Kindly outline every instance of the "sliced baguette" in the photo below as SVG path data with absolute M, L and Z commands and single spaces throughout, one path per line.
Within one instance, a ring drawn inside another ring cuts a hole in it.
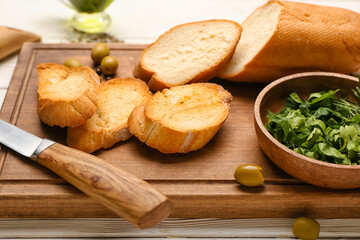
M 101 148 L 109 148 L 118 142 L 126 140 L 132 136 L 128 129 L 127 121 L 130 114 L 136 106 L 146 103 L 151 96 L 151 93 L 145 83 L 139 79 L 131 78 L 122 79 L 116 78 L 105 82 L 101 83 L 100 99 L 95 113 L 90 119 L 86 120 L 84 125 L 74 128 L 68 128 L 67 135 L 67 142 L 68 146 L 90 153 Z
M 232 59 L 216 76 L 233 81 L 252 82 L 269 82 L 286 75 L 298 72 L 318 70 L 345 73 L 360 71 L 360 14 L 352 11 L 334 7 L 329 7 L 293 2 L 270 1 L 263 6 L 254 11 L 242 24 L 243 30 L 242 35 Z
M 69 68 L 60 64 L 52 63 L 42 63 L 37 65 L 38 75 L 39 75 L 38 86 L 38 115 L 43 122 L 51 126 L 58 125 L 56 126 L 64 127 L 68 126 L 75 127 L 84 124 L 85 120 L 90 118 L 95 112 L 100 92 L 100 80 L 98 75 L 93 70 L 88 67 L 75 67 Z
M 205 82 L 212 78 L 221 67 L 229 61 L 239 40 L 241 33 L 241 28 L 239 24 L 235 22 L 227 20 L 210 20 L 208 21 L 194 22 L 180 25 L 173 28 L 159 37 L 155 42 L 146 48 L 141 56 L 139 64 L 134 68 L 134 75 L 139 78 L 147 82 L 150 89 L 156 91 L 175 86 L 196 82 Z
M 211 83 L 194 83 L 186 85 L 174 87 L 155 93 L 151 99 L 145 104 L 136 107 L 131 114 L 128 121 L 129 129 L 138 139 L 150 147 L 158 149 L 161 153 L 185 153 L 197 150 L 203 147 L 212 139 L 228 116 L 230 109 L 230 103 L 233 96 L 219 85 Z

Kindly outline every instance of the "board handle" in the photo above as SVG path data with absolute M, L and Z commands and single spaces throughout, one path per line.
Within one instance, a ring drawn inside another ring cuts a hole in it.
M 87 153 L 56 143 L 39 153 L 37 159 L 38 163 L 44 166 L 52 171 L 80 190 L 134 225 L 141 229 L 151 227 L 165 219 L 170 213 L 170 203 L 166 196 L 165 196 L 143 180 L 113 164 L 107 161 Z

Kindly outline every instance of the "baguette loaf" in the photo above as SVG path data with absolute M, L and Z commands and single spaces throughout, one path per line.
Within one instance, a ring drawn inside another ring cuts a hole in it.
M 95 113 L 90 119 L 86 120 L 84 125 L 74 128 L 68 128 L 67 135 L 67 142 L 68 146 L 90 153 L 101 148 L 109 148 L 118 142 L 126 140 L 132 136 L 128 129 L 127 120 L 132 110 L 138 105 L 146 103 L 151 96 L 151 93 L 145 83 L 139 79 L 131 78 L 122 79 L 116 78 L 105 82 L 101 83 L 100 99 Z
M 239 40 L 241 32 L 241 28 L 239 24 L 235 22 L 227 20 L 211 20 L 207 21 L 195 22 L 180 25 L 173 28 L 159 37 L 155 42 L 146 48 L 141 56 L 139 64 L 134 68 L 134 75 L 139 78 L 147 82 L 150 89 L 156 91 L 175 86 L 196 82 L 204 82 L 214 77 L 216 73 L 225 63 L 229 61 Z
M 158 150 L 163 153 L 185 153 L 197 150 L 205 146 L 217 132 L 227 117 L 230 110 L 231 94 L 225 90 L 219 85 L 211 83 L 195 83 L 186 85 L 174 87 L 155 93 L 151 99 L 145 104 L 139 106 L 134 109 L 131 114 L 128 121 L 129 129 L 138 139 L 147 145 Z
M 360 70 L 360 14 L 352 11 L 334 7 L 329 7 L 293 2 L 270 1 L 263 6 L 254 11 L 242 24 L 243 30 L 242 35 L 232 59 L 216 76 L 233 81 L 252 82 L 268 82 L 289 74 L 306 71 L 327 71 L 343 73 L 352 73 Z
M 38 86 L 38 115 L 43 122 L 51 126 L 58 125 L 56 126 L 64 127 L 68 126 L 75 127 L 84 124 L 85 120 L 91 117 L 95 112 L 100 92 L 100 80 L 98 75 L 93 70 L 88 67 L 75 67 L 69 68 L 60 64 L 52 63 L 42 63 L 37 65 L 38 75 L 39 75 Z

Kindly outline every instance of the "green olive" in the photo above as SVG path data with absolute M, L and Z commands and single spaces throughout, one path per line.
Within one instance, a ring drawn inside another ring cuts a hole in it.
M 82 66 L 82 65 L 78 60 L 74 59 L 67 59 L 63 64 L 64 66 L 69 67 L 73 67 Z
M 97 43 L 92 49 L 91 53 L 91 57 L 94 62 L 94 63 L 99 64 L 101 63 L 102 59 L 110 54 L 110 51 L 108 46 L 104 43 Z
M 320 224 L 314 219 L 307 217 L 300 217 L 294 220 L 293 229 L 293 234 L 297 237 L 304 240 L 314 240 L 318 238 L 320 230 Z
M 115 74 L 118 67 L 118 62 L 116 58 L 112 56 L 105 56 L 101 62 L 101 68 L 102 72 L 106 75 L 111 75 Z
M 251 164 L 247 164 L 243 165 L 240 165 L 236 170 L 234 176 L 237 182 L 245 186 L 251 187 L 258 186 L 264 183 L 264 180 L 263 171 L 261 167 L 257 165 Z

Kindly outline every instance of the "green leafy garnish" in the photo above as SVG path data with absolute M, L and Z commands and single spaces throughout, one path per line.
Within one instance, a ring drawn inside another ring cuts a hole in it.
M 273 113 L 269 111 L 267 116 L 268 122 L 265 126 L 268 131 L 279 141 L 286 146 L 296 152 L 311 158 L 320 160 L 325 162 L 350 165 L 360 165 L 360 106 L 343 97 L 338 97 L 339 90 L 329 90 L 310 94 L 309 98 L 306 100 L 301 99 L 297 93 L 293 93 L 286 99 L 285 106 L 279 113 Z M 351 91 L 360 99 L 360 85 Z

